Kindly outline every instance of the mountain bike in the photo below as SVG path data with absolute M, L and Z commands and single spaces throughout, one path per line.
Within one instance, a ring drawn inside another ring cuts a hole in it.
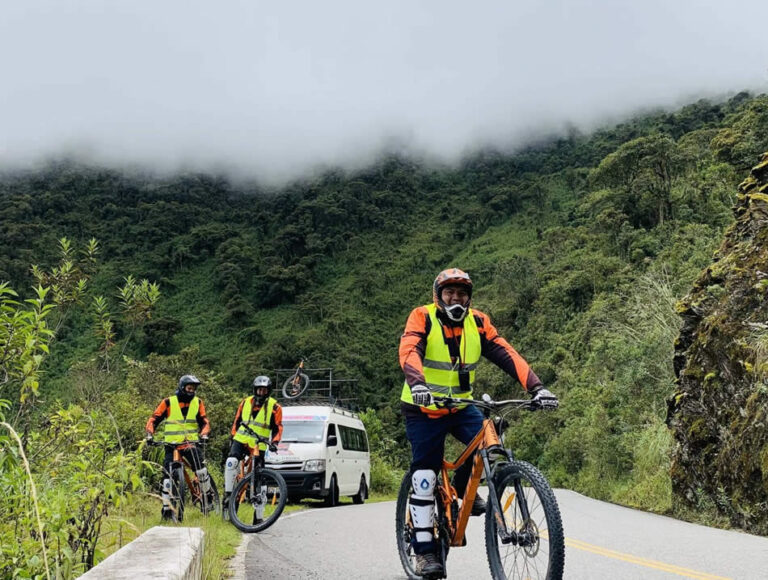
M 437 481 L 435 496 L 435 527 L 433 534 L 447 576 L 446 559 L 450 548 L 466 545 L 465 532 L 480 481 L 484 476 L 488 487 L 488 498 L 485 522 L 486 553 L 493 580 L 521 578 L 562 579 L 565 556 L 563 526 L 555 495 L 543 474 L 531 464 L 515 459 L 510 449 L 503 448 L 503 433 L 506 422 L 505 415 L 514 410 L 535 410 L 541 407 L 529 400 L 494 401 L 486 394 L 481 400 L 441 398 L 438 405 L 449 408 L 469 403 L 480 407 L 485 417 L 482 428 L 453 464 L 444 460 Z M 398 554 L 409 579 L 423 578 L 416 574 L 412 542 L 415 537 L 409 506 L 412 490 L 411 474 L 407 473 L 400 487 L 396 511 L 396 529 Z M 459 497 L 450 482 L 448 471 L 463 465 L 476 450 L 470 479 L 459 508 Z M 491 415 L 497 412 L 501 414 L 491 419 Z
M 209 474 L 210 490 L 208 494 L 203 493 L 200 481 L 195 469 L 181 453 L 182 450 L 194 445 L 201 449 L 202 464 L 206 466 L 205 455 L 205 445 L 200 442 L 187 442 L 176 444 L 151 440 L 147 442 L 151 446 L 173 447 L 173 460 L 170 466 L 171 490 L 170 494 L 171 510 L 170 520 L 176 523 L 181 523 L 184 517 L 186 493 L 188 489 L 192 504 L 197 506 L 205 516 L 210 512 L 221 513 L 221 504 L 219 494 L 213 477 Z
M 285 380 L 282 386 L 282 394 L 287 399 L 296 399 L 306 392 L 310 382 L 308 375 L 303 372 L 305 364 L 305 360 L 302 358 L 292 376 Z
M 236 528 L 245 533 L 253 533 L 260 532 L 268 528 L 277 521 L 287 503 L 288 495 L 287 486 L 282 476 L 277 472 L 264 467 L 264 461 L 256 447 L 250 448 L 250 453 L 241 463 L 232 493 L 229 499 L 228 514 L 230 520 Z M 259 436 L 246 426 L 249 431 L 257 438 L 257 442 L 269 444 L 271 450 L 276 448 L 265 438 Z

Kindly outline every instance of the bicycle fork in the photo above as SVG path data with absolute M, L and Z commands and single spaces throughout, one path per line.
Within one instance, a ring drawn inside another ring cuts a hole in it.
M 493 473 L 490 464 L 487 450 L 483 449 L 480 453 L 482 458 L 488 487 L 489 501 L 495 517 L 497 525 L 497 532 L 502 544 L 506 544 L 527 545 L 530 541 L 526 534 L 522 534 L 508 528 L 502 507 L 498 497 L 492 475 Z M 516 498 L 521 514 L 523 522 L 527 522 L 530 516 L 521 481 L 517 478 L 514 483 Z
M 257 482 L 256 474 L 254 474 L 251 479 L 249 492 L 252 499 L 252 503 L 254 507 L 254 517 L 257 521 L 263 519 L 266 506 L 268 500 L 267 497 L 267 486 L 261 484 L 261 481 Z

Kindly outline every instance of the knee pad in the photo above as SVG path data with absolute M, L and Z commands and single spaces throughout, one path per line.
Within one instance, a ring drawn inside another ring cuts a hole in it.
M 210 489 L 211 485 L 210 484 L 210 477 L 208 473 L 207 468 L 200 468 L 202 469 L 196 470 L 196 474 L 200 483 L 201 491 L 206 494 Z
M 432 470 L 424 469 L 414 471 L 412 478 L 413 495 L 420 498 L 427 499 L 432 499 L 434 496 L 434 489 L 436 481 L 436 473 Z
M 267 500 L 267 486 L 262 486 L 260 493 L 260 500 L 255 506 L 255 514 L 257 519 L 263 519 L 265 509 Z
M 162 483 L 162 491 L 161 496 L 162 502 L 164 506 L 170 506 L 171 483 L 171 479 L 165 478 Z
M 225 464 L 225 472 L 224 476 L 225 484 L 225 493 L 231 493 L 233 489 L 236 476 L 238 471 L 239 461 L 236 457 L 228 457 Z
M 414 527 L 416 542 L 422 543 L 432 541 L 434 524 L 434 490 L 436 479 L 436 473 L 431 470 L 418 470 L 413 473 L 412 478 L 413 495 L 411 496 L 409 508 Z

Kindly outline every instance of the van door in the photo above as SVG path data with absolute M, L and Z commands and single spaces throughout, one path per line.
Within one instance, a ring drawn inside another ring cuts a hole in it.
M 336 425 L 329 422 L 325 441 L 326 457 L 326 462 L 325 489 L 329 488 L 331 478 L 334 473 L 337 473 L 337 481 L 340 480 L 339 468 L 341 467 L 340 453 L 341 445 L 337 434 Z M 332 446 L 328 445 L 329 440 L 331 436 L 335 437 L 337 441 L 336 445 Z
M 354 472 L 354 460 L 348 436 L 348 427 L 342 425 L 338 425 L 338 430 L 341 447 L 339 455 L 341 464 L 339 470 L 339 489 L 341 495 L 349 495 L 353 486 Z
M 361 477 L 365 472 L 367 474 L 365 463 L 366 454 L 364 450 L 367 446 L 365 433 L 362 429 L 355 427 L 340 425 L 342 443 L 345 449 L 344 453 L 345 457 L 345 487 L 347 495 L 353 495 L 359 492 Z

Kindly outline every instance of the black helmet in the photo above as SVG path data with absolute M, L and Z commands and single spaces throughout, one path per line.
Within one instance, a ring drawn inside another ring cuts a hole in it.
M 255 378 L 252 383 L 254 396 L 262 402 L 265 401 L 270 394 L 272 390 L 272 382 L 270 378 L 264 375 L 260 375 Z M 256 391 L 261 388 L 267 388 L 267 393 L 262 396 L 257 395 Z
M 183 375 L 179 380 L 176 394 L 179 399 L 184 402 L 189 402 L 194 396 L 194 394 L 188 394 L 185 388 L 187 384 L 191 384 L 200 385 L 201 381 L 194 375 Z

